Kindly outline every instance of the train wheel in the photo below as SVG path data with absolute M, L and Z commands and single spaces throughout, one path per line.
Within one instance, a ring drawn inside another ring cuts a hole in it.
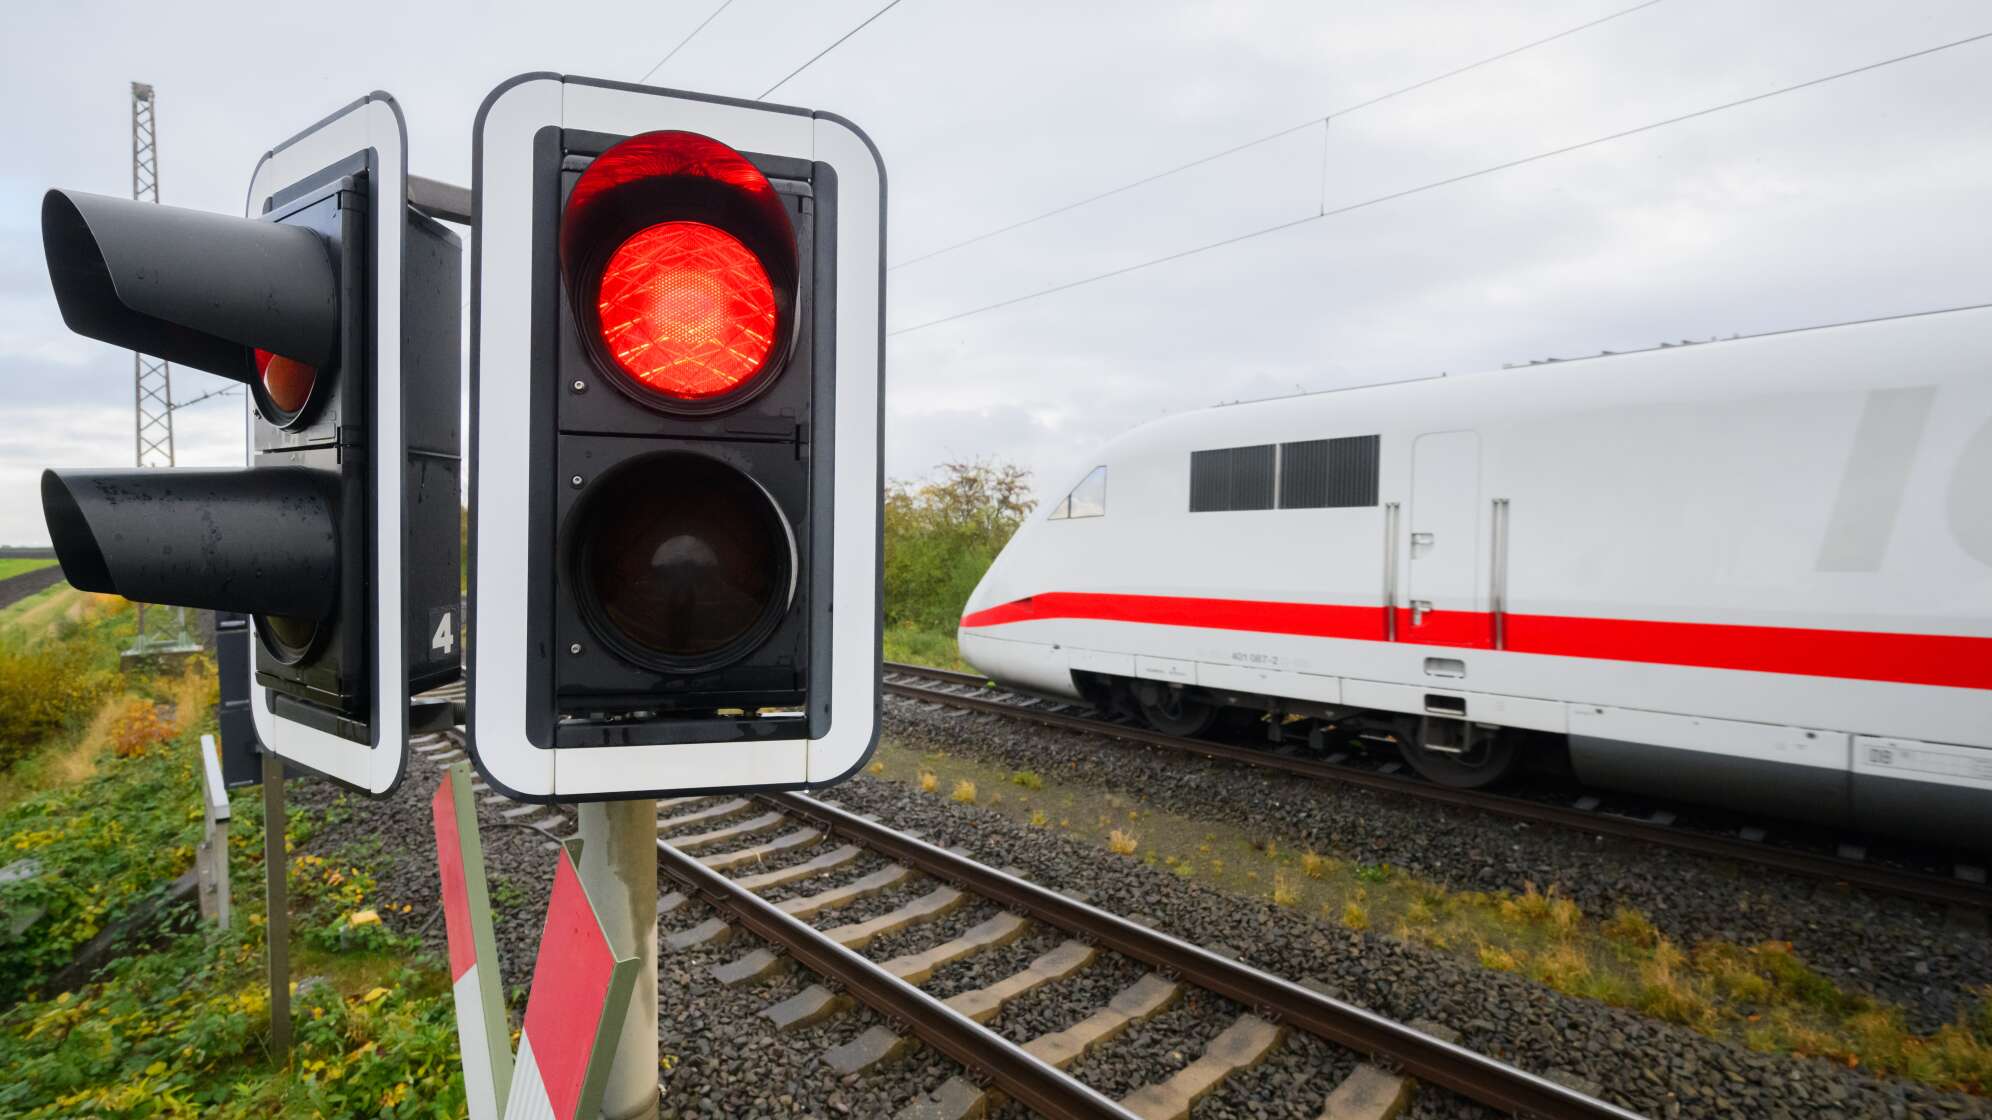
M 1148 682 L 1139 682 L 1134 689 L 1134 695 L 1142 717 L 1151 727 L 1166 734 L 1187 737 L 1200 735 L 1210 728 L 1220 710 L 1217 706 L 1188 698 L 1181 689 L 1158 685 Z
M 1513 770 L 1518 756 L 1513 737 L 1457 720 L 1425 717 L 1415 735 L 1401 742 L 1401 750 L 1407 761 L 1420 775 L 1437 784 L 1455 788 L 1479 788 L 1493 784 Z

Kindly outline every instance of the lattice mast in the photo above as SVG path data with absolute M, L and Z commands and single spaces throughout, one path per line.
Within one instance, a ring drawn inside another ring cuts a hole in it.
M 170 367 L 167 362 L 134 351 L 135 459 L 138 468 L 175 466 Z M 134 81 L 131 85 L 132 101 L 132 196 L 136 201 L 159 203 L 155 98 L 152 86 Z
M 176 466 L 170 368 L 167 362 L 134 351 L 135 465 L 140 468 Z M 152 85 L 132 82 L 132 197 L 139 202 L 159 203 L 155 98 Z M 137 632 L 134 645 L 122 656 L 137 659 L 199 650 L 187 629 L 185 608 L 176 608 L 165 628 L 159 627 L 157 616 L 149 616 L 145 603 L 137 606 Z

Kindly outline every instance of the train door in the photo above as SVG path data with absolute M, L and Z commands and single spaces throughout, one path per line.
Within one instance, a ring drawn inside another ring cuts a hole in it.
M 1415 643 L 1480 647 L 1491 646 L 1491 620 L 1478 596 L 1479 442 L 1473 430 L 1423 434 L 1414 439 L 1407 575 L 1408 607 L 1399 613 L 1398 640 Z

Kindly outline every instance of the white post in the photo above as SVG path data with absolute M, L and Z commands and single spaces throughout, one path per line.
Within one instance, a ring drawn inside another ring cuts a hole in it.
M 639 967 L 600 1108 L 605 1120 L 656 1120 L 659 1101 L 657 862 L 656 802 L 651 799 L 586 803 L 579 807 L 579 834 L 582 844 L 578 873 L 599 914 L 610 943 L 619 955 L 638 956 Z
M 204 830 L 196 861 L 200 879 L 200 910 L 203 917 L 211 919 L 224 929 L 229 928 L 231 917 L 230 881 L 228 867 L 228 827 L 230 816 L 230 804 L 221 771 L 217 746 L 212 736 L 203 734 L 201 740 Z

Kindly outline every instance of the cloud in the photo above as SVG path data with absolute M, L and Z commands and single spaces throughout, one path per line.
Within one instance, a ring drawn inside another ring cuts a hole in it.
M 1982 43 L 1221 248 L 894 338 L 888 344 L 887 473 L 919 477 L 944 458 L 1008 457 L 1036 471 L 1041 492 L 1060 486 L 1107 437 L 1154 416 L 1236 399 L 1486 368 L 1523 360 L 1985 302 L 1992 230 L 1981 214 L 1992 176 L 1979 107 L 1992 98 L 1992 43 Z M 783 89 L 781 100 L 836 111 L 860 123 L 884 151 L 890 180 L 889 259 L 898 261 L 1605 15 L 1628 0 L 1553 0 L 1517 7 L 1444 0 L 1389 5 L 1291 0 L 1118 0 L 1103 4 L 901 5 Z M 128 185 L 126 80 L 141 75 L 161 90 L 162 183 L 168 202 L 234 211 L 258 155 L 272 143 L 371 88 L 393 90 L 408 113 L 414 170 L 467 182 L 471 117 L 486 90 L 528 69 L 636 79 L 710 10 L 614 1 L 556 21 L 522 0 L 459 11 L 361 2 L 338 21 L 232 0 L 191 19 L 174 10 L 129 9 L 107 37 L 102 16 L 67 5 L 15 12 L 0 87 L 0 129 L 12 153 L 0 187 L 0 389 L 8 427 L 63 425 L 51 411 L 71 402 L 123 437 L 0 444 L 0 541 L 36 526 L 32 457 L 58 450 L 128 460 L 127 358 L 63 331 L 41 277 L 36 199 L 51 184 L 122 194 Z M 890 322 L 903 328 L 1390 192 L 1982 31 L 1982 4 L 1937 0 L 1908 8 L 1840 0 L 1776 0 L 1753 7 L 1669 0 L 1636 13 L 1195 170 L 890 274 Z M 751 97 L 870 13 L 872 0 L 799 6 L 734 5 L 652 80 L 680 88 Z

